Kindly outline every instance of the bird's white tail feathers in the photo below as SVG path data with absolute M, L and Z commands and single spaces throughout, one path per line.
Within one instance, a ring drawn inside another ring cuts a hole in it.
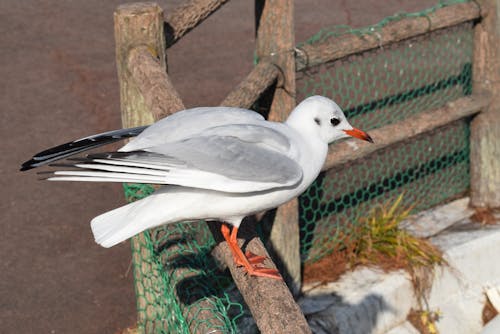
M 96 242 L 102 246 L 108 248 L 113 246 L 132 237 L 137 234 L 150 228 L 175 221 L 175 212 L 171 211 L 176 209 L 175 203 L 169 203 L 167 199 L 163 198 L 166 194 L 155 194 L 151 196 L 107 212 L 94 218 L 91 222 L 91 228 Z

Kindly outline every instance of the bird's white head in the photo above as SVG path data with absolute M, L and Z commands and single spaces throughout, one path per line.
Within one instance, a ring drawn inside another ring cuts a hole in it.
M 336 140 L 350 136 L 371 142 L 374 142 L 369 135 L 365 132 L 355 128 L 350 125 L 340 107 L 335 102 L 328 98 L 321 96 L 312 96 L 302 101 L 292 112 L 287 119 L 286 124 L 307 136 L 319 136 L 321 140 L 328 144 Z

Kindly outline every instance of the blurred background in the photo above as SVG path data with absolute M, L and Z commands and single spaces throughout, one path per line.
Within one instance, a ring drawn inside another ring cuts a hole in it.
M 18 172 L 20 164 L 41 150 L 74 139 L 120 127 L 119 92 L 114 59 L 113 14 L 116 7 L 125 1 L 68 0 L 56 1 L 2 0 L 0 4 L 0 99 L 2 142 L 0 163 L 2 195 L 1 205 L 0 280 L 0 333 L 117 333 L 135 323 L 135 298 L 132 281 L 130 246 L 127 242 L 107 250 L 95 244 L 88 223 L 94 216 L 124 204 L 121 184 L 52 183 L 40 182 L 35 172 Z M 254 32 L 254 1 L 232 0 L 167 51 L 170 76 L 187 107 L 217 105 L 233 87 L 243 79 L 253 66 Z M 295 3 L 296 43 L 301 42 L 325 26 L 343 24 L 359 27 L 373 24 L 385 17 L 402 11 L 409 12 L 420 10 L 435 4 L 434 0 L 419 1 L 415 0 L 361 1 L 302 0 Z M 184 1 L 157 1 L 167 13 Z

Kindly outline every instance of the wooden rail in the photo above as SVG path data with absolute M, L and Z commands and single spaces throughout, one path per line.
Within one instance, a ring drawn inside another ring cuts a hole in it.
M 363 157 L 401 141 L 407 140 L 415 136 L 419 135 L 463 118 L 474 115 L 485 109 L 490 103 L 492 97 L 488 94 L 473 94 L 475 95 L 460 98 L 440 108 L 419 113 L 402 121 L 369 131 L 374 141 L 374 144 L 366 143 L 354 140 L 348 140 L 334 145 L 330 145 L 328 155 L 323 170 L 327 170 L 332 168 Z
M 434 12 L 422 17 L 407 17 L 397 21 L 390 22 L 379 30 L 362 35 L 348 34 L 330 38 L 317 43 L 305 45 L 299 48 L 296 57 L 296 67 L 297 71 L 310 67 L 345 57 L 349 55 L 358 53 L 381 47 L 385 45 L 418 36 L 419 35 L 480 18 L 481 14 L 479 6 L 474 2 L 452 5 L 438 9 Z

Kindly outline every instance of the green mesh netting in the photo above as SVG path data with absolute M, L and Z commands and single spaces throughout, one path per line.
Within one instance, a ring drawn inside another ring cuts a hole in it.
M 360 217 L 366 216 L 374 205 L 395 198 L 404 192 L 404 203 L 415 205 L 415 210 L 421 210 L 464 194 L 469 186 L 469 120 L 464 119 L 377 152 L 358 160 L 324 172 L 300 198 L 301 257 L 305 266 L 341 247 L 346 237 L 356 232 L 354 225 Z M 418 113 L 442 106 L 446 103 L 471 93 L 471 81 L 473 38 L 473 24 L 466 23 L 306 69 L 297 74 L 297 102 L 311 95 L 319 94 L 333 98 L 343 109 L 353 125 L 368 130 L 403 120 Z M 143 233 L 132 239 L 134 274 L 137 298 L 139 331 L 146 333 L 256 333 L 256 327 L 229 275 L 218 270 L 210 252 L 215 243 L 205 223 L 174 224 Z M 449 1 L 418 13 L 402 14 L 387 18 L 376 25 L 360 29 L 341 27 L 324 29 L 306 42 L 310 44 L 334 38 L 342 34 L 375 34 L 389 22 L 411 16 L 424 16 L 447 4 L 468 1 Z M 154 190 L 151 186 L 125 184 L 126 197 L 130 201 L 145 197 Z
M 300 209 L 301 253 L 303 262 L 315 261 L 341 247 L 345 237 L 351 237 L 356 230 L 354 227 L 361 217 L 366 217 L 375 205 L 385 203 L 390 199 L 394 201 L 403 192 L 403 205 L 415 206 L 414 210 L 421 210 L 463 194 L 469 188 L 469 148 L 468 144 L 469 130 L 467 121 L 459 121 L 445 127 L 375 153 L 365 158 L 329 170 L 321 175 L 299 199 Z
M 342 241 L 356 230 L 354 226 L 360 217 L 366 216 L 374 205 L 394 200 L 404 191 L 406 203 L 417 204 L 414 210 L 421 210 L 463 194 L 469 187 L 468 125 L 463 121 L 452 130 L 440 129 L 374 154 L 352 163 L 337 167 L 323 174 L 300 198 L 301 257 L 306 265 L 337 249 L 342 248 Z M 456 26 L 373 50 L 316 66 L 300 72 L 297 77 L 298 100 L 317 94 L 331 97 L 343 108 L 352 125 L 365 130 L 369 130 L 400 121 L 418 113 L 442 106 L 448 102 L 471 93 L 473 38 L 473 26 L 471 22 Z M 320 32 L 321 37 L 310 39 L 309 44 L 337 36 L 331 31 L 327 34 Z M 375 28 L 363 31 L 376 31 L 380 25 Z M 345 29 L 336 33 L 346 34 Z
M 442 30 L 432 34 L 398 43 L 378 49 L 324 64 L 299 72 L 297 78 L 297 97 L 299 101 L 308 96 L 317 94 L 331 97 L 342 107 L 348 119 L 359 127 L 368 130 L 399 121 L 419 112 L 442 106 L 447 102 L 471 93 L 472 46 L 473 36 L 472 22 L 458 26 Z
M 244 314 L 241 299 L 230 276 L 219 271 L 210 253 L 215 243 L 205 222 L 172 224 L 142 233 L 132 239 L 132 253 L 138 313 L 138 328 L 145 333 L 239 333 L 236 322 Z M 127 200 L 132 201 L 145 197 L 153 192 L 154 188 L 148 185 L 126 184 L 124 188 Z

